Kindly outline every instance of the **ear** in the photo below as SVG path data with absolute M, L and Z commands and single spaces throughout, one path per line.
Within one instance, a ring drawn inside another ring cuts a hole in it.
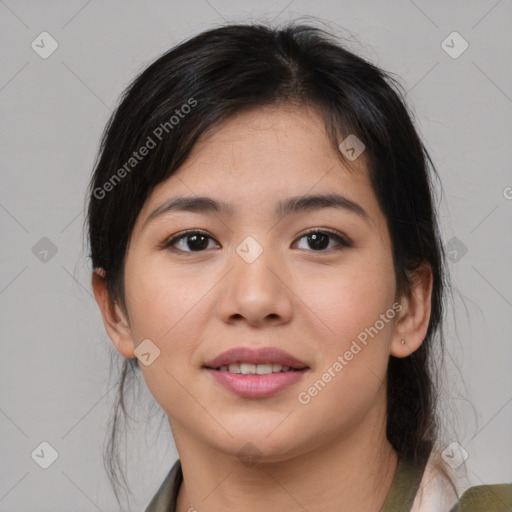
M 131 330 L 129 323 L 125 315 L 117 303 L 112 301 L 109 293 L 107 289 L 107 282 L 105 278 L 105 271 L 99 267 L 93 271 L 92 278 L 92 288 L 97 302 L 101 311 L 106 331 L 119 352 L 124 356 L 128 358 L 135 358 L 134 351 L 135 347 L 133 342 Z
M 401 358 L 408 356 L 420 347 L 426 335 L 430 319 L 431 309 L 431 299 L 433 282 L 433 278 L 431 266 L 425 262 L 409 276 L 412 282 L 411 289 L 407 296 L 403 296 L 400 300 L 402 307 L 398 315 L 398 319 L 396 323 L 391 346 L 391 355 Z M 403 339 L 406 343 L 401 343 Z

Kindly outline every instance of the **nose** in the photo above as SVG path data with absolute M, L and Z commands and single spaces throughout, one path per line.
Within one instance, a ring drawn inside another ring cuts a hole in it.
M 269 250 L 265 250 L 253 261 L 247 260 L 235 252 L 229 262 L 231 270 L 222 281 L 219 291 L 219 299 L 216 310 L 222 321 L 231 324 L 244 322 L 253 327 L 259 327 L 265 324 L 276 326 L 289 322 L 292 316 L 293 308 L 293 294 L 284 264 Z

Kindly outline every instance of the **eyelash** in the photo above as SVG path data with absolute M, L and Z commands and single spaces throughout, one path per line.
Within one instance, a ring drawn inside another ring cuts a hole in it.
M 330 237 L 338 242 L 339 246 L 331 249 L 311 250 L 309 252 L 319 253 L 328 252 L 331 250 L 341 250 L 344 248 L 352 247 L 352 244 L 344 237 L 339 233 L 334 230 L 314 228 L 302 234 L 297 240 L 300 240 L 308 235 L 320 233 L 329 235 Z M 190 236 L 198 234 L 199 235 L 203 235 L 213 240 L 214 240 L 207 231 L 195 229 L 184 231 L 173 236 L 160 244 L 160 248 L 165 249 L 170 248 L 176 250 L 177 252 L 192 253 L 197 253 L 204 252 L 207 250 L 197 251 L 183 251 L 172 246 L 177 242 Z

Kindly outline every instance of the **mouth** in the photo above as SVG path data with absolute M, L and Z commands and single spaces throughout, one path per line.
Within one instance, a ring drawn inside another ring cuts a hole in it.
M 311 368 L 306 364 L 288 353 L 273 347 L 254 349 L 247 347 L 241 347 L 226 351 L 207 363 L 203 367 L 217 382 L 234 393 L 245 398 L 264 398 L 276 393 L 299 381 Z
M 231 373 L 254 374 L 264 374 L 275 373 L 283 371 L 290 371 L 301 370 L 308 368 L 307 364 L 289 353 L 275 347 L 252 348 L 250 347 L 238 347 L 226 351 L 204 364 L 206 368 L 222 371 L 230 371 Z
M 266 375 L 274 373 L 281 373 L 301 371 L 308 369 L 308 366 L 296 368 L 276 363 L 253 364 L 244 362 L 245 363 L 234 363 L 227 365 L 223 365 L 215 368 L 206 366 L 204 367 L 209 369 L 224 372 L 228 372 L 236 374 L 249 375 Z

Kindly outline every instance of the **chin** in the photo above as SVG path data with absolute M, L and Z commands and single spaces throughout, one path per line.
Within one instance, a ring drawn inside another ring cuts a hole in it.
M 217 448 L 227 455 L 237 459 L 248 467 L 252 467 L 258 464 L 283 462 L 291 459 L 303 453 L 307 452 L 307 440 L 302 440 L 297 438 L 292 431 L 288 430 L 277 433 L 277 431 L 270 435 L 257 432 L 252 436 L 250 431 L 246 430 L 242 433 L 236 436 L 236 432 L 232 432 L 234 439 L 230 438 L 228 444 L 217 445 Z

